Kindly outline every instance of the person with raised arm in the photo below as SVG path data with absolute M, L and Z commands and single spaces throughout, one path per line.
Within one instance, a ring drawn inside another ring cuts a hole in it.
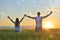
M 32 17 L 25 14 L 23 15 L 25 16 L 32 19 L 35 19 L 36 23 L 35 31 L 37 32 L 38 31 L 42 31 L 42 19 L 43 19 L 51 15 L 52 14 L 52 10 L 48 15 L 44 16 L 39 16 L 41 15 L 40 12 L 37 12 L 37 17 Z
M 10 20 L 13 24 L 14 22 L 15 28 L 15 32 L 19 32 L 20 30 L 20 24 L 24 18 L 25 16 L 19 21 L 19 18 L 15 18 L 17 19 L 14 21 L 8 16 L 7 16 Z

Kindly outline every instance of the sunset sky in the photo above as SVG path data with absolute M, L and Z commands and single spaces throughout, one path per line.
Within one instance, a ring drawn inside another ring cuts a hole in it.
M 17 16 L 20 20 L 24 15 L 25 14 L 32 16 L 36 16 L 36 14 L 38 11 L 41 12 L 41 15 L 44 16 L 48 14 L 49 14 L 50 11 L 53 11 L 52 15 L 51 15 L 45 19 L 43 21 L 43 25 L 47 22 L 52 22 L 54 26 L 59 28 L 60 26 L 60 0 L 0 0 L 0 26 L 13 26 L 14 24 L 6 17 L 9 16 L 15 21 L 15 19 Z M 21 26 L 35 26 L 35 21 L 29 18 L 25 17 L 21 24 Z

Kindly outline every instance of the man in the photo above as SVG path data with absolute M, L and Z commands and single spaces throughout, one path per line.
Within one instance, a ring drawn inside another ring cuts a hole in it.
M 32 17 L 25 14 L 26 17 L 33 19 L 35 19 L 36 23 L 36 26 L 35 31 L 37 32 L 38 31 L 42 31 L 42 19 L 46 18 L 47 17 L 52 14 L 52 10 L 48 15 L 42 17 L 41 15 L 40 17 L 40 12 L 37 12 L 37 17 Z

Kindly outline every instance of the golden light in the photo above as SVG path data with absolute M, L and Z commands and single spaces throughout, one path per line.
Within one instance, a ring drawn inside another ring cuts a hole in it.
M 49 22 L 45 22 L 44 27 L 45 29 L 54 28 L 55 28 L 53 22 L 47 21 Z

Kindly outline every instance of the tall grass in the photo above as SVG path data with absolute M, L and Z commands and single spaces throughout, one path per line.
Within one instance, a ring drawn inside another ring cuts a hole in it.
M 14 32 L 14 30 L 0 30 L 0 40 L 60 40 L 60 32 L 58 31 L 53 31 L 49 32 L 45 31 L 41 32 L 36 32 L 28 30 L 26 30 L 19 32 Z

